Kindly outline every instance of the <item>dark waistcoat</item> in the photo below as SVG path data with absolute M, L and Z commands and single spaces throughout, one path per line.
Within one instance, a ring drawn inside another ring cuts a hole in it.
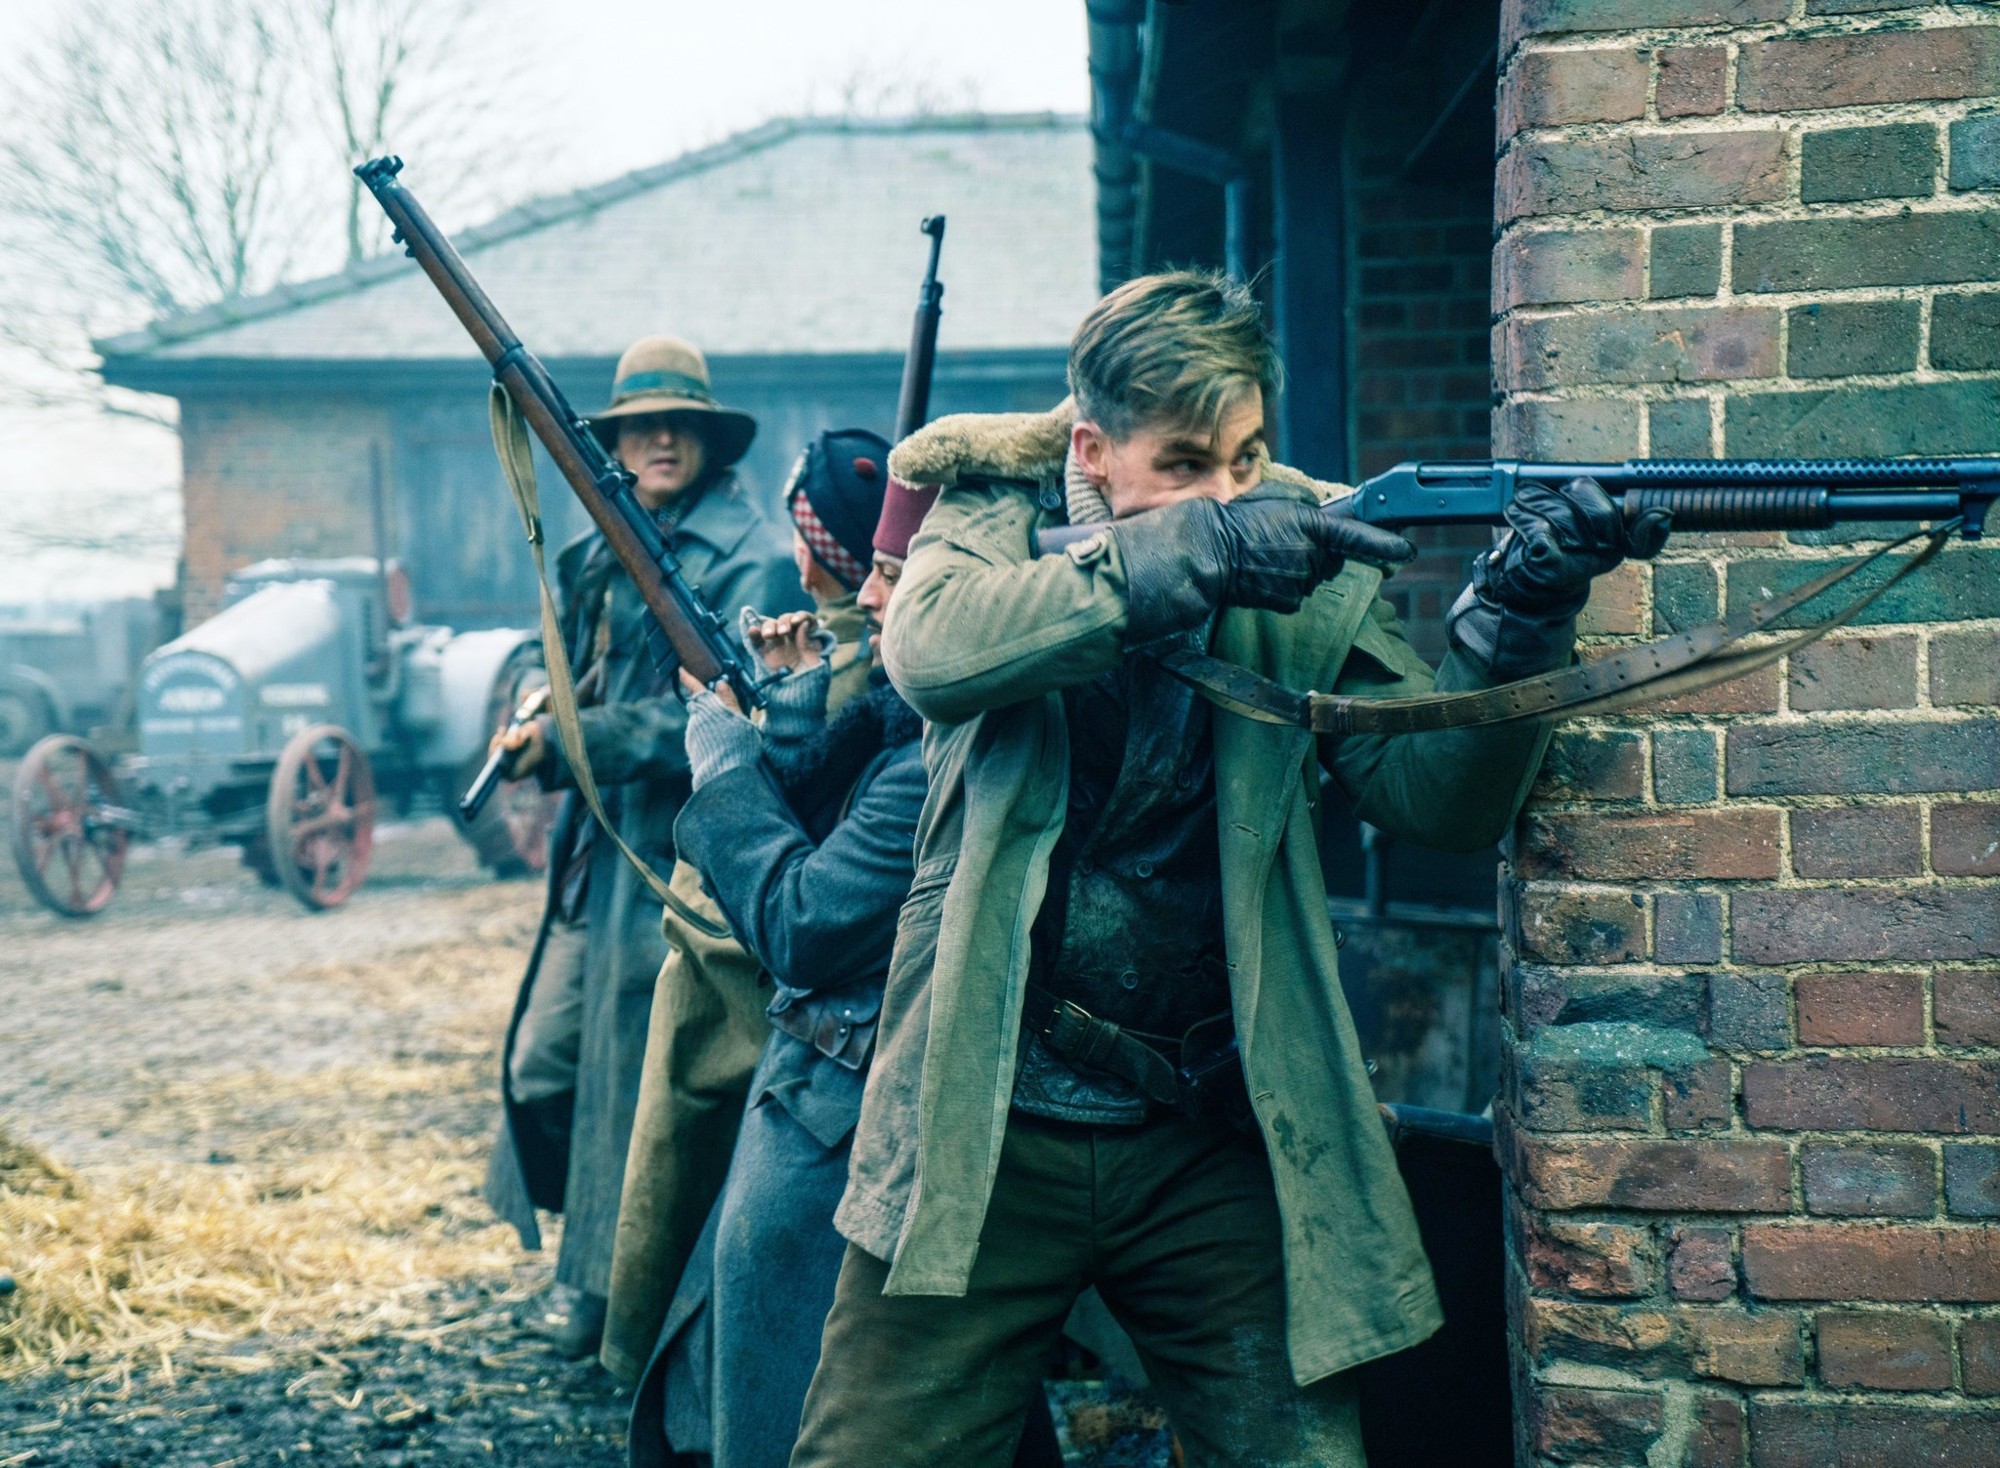
M 1063 694 L 1071 744 L 1070 798 L 1063 832 L 1053 856 L 1047 894 L 1033 930 L 1033 983 L 1141 1036 L 1176 1059 L 1181 1038 L 1193 1025 L 1230 1009 L 1223 929 L 1210 707 L 1148 658 L 1130 657 L 1110 672 Z M 1144 1120 L 1148 1103 L 1134 1084 L 1055 1054 L 1038 1036 L 1027 1037 L 1013 1103 L 1026 1112 L 1058 1119 L 1103 1124 Z M 1205 630 L 1189 637 L 1205 643 Z

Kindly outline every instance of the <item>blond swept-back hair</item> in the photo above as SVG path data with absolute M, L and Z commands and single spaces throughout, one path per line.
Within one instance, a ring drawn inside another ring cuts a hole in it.
M 1070 348 L 1067 372 L 1079 415 L 1120 441 L 1139 428 L 1161 424 L 1201 429 L 1214 438 L 1224 417 L 1255 387 L 1268 397 L 1278 384 L 1282 368 L 1256 299 L 1246 286 L 1213 272 L 1183 270 L 1134 278 L 1108 293 L 1078 327 Z

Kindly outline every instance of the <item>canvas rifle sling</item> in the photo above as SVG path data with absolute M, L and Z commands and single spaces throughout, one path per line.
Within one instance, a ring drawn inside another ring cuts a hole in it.
M 576 689 L 545 564 L 544 539 L 535 469 L 526 425 L 509 393 L 496 381 L 489 391 L 489 412 L 495 448 L 526 532 L 538 577 L 542 641 L 549 679 L 551 708 L 562 746 L 581 794 L 595 819 L 659 900 L 697 930 L 716 937 L 729 937 L 728 930 L 682 901 L 665 880 L 625 841 L 606 813 L 590 763 L 580 723 Z
M 1476 691 L 1382 698 L 1299 692 L 1249 670 L 1204 653 L 1181 650 L 1154 655 L 1161 666 L 1221 708 L 1256 721 L 1303 727 L 1322 734 L 1400 734 L 1607 713 L 1641 702 L 1695 691 L 1742 676 L 1800 649 L 1856 618 L 1865 608 L 1936 555 L 1958 527 L 1956 519 L 1927 531 L 1916 531 L 1787 592 L 1755 602 L 1732 616 L 1578 665 Z M 1927 542 L 1882 582 L 1849 601 L 1824 620 L 1768 643 L 1744 648 L 1738 644 L 1904 546 L 1921 539 Z

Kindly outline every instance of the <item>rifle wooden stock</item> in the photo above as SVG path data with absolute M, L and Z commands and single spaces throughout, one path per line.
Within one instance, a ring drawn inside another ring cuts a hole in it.
M 521 342 L 470 271 L 452 243 L 398 179 L 402 160 L 380 157 L 355 169 L 394 225 L 395 234 L 447 303 L 599 530 L 630 578 L 681 666 L 706 685 L 727 678 L 745 707 L 762 705 L 762 694 L 728 640 L 723 619 L 701 601 L 659 530 L 633 494 L 633 477 L 614 461 L 571 408 L 545 367 Z

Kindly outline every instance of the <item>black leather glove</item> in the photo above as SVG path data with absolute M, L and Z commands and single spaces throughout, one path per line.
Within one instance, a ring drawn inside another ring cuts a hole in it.
M 1630 557 L 1649 559 L 1662 548 L 1671 527 L 1671 511 L 1654 508 L 1628 523 L 1619 507 L 1592 478 L 1576 478 L 1559 487 L 1523 483 L 1505 512 L 1507 530 L 1475 562 L 1471 581 L 1451 610 L 1448 620 L 1452 642 L 1499 681 L 1545 672 L 1566 662 L 1574 641 L 1575 619 L 1588 598 L 1592 581 Z
M 1351 517 L 1329 514 L 1316 505 L 1283 496 L 1252 496 L 1226 503 L 1208 498 L 1190 499 L 1114 523 L 1109 530 L 1117 538 L 1128 583 L 1128 645 L 1138 646 L 1201 624 L 1221 605 L 1288 612 L 1295 612 L 1317 586 L 1339 574 L 1348 556 L 1388 565 L 1410 559 L 1416 551 L 1404 538 Z

